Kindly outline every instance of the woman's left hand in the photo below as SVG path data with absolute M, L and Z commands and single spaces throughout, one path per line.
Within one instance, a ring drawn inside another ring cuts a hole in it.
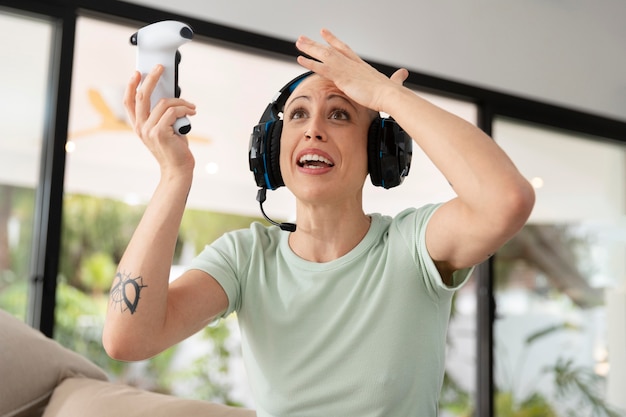
M 304 67 L 332 81 L 336 86 L 357 103 L 376 111 L 385 111 L 385 101 L 388 92 L 402 85 L 408 76 L 408 71 L 403 68 L 399 69 L 389 78 L 364 61 L 346 44 L 340 40 L 327 29 L 322 29 L 320 33 L 327 45 L 316 42 L 305 36 L 300 36 L 296 43 L 297 49 L 314 59 L 298 56 L 298 63 Z

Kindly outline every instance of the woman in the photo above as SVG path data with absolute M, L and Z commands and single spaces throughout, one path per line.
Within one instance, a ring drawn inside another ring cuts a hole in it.
M 137 132 L 160 164 L 162 178 L 120 263 L 112 291 L 103 342 L 111 357 L 126 360 L 146 359 L 198 331 L 212 321 L 236 311 L 242 329 L 243 353 L 260 416 L 410 416 L 435 416 L 443 377 L 445 336 L 453 291 L 466 281 L 472 266 L 485 260 L 523 226 L 534 205 L 534 191 L 501 149 L 477 128 L 423 100 L 402 85 L 409 73 L 401 68 L 389 78 L 375 70 L 326 29 L 321 31 L 325 45 L 302 36 L 295 42 L 300 52 L 312 58 L 298 57 L 298 63 L 315 74 L 302 79 L 286 101 L 280 143 L 280 169 L 285 184 L 296 197 L 297 230 L 289 233 L 256 224 L 249 229 L 227 234 L 204 250 L 181 277 L 168 286 L 168 276 L 180 221 L 191 184 L 194 161 L 184 137 L 175 136 L 171 126 L 176 118 L 195 114 L 195 106 L 181 99 L 162 100 L 150 113 L 149 95 L 163 69 L 157 67 L 139 87 L 139 74 L 132 76 L 124 102 Z M 458 196 L 446 203 L 405 210 L 394 218 L 363 212 L 362 189 L 368 172 L 367 153 L 368 127 L 379 111 L 391 115 L 448 179 Z M 132 290 L 126 305 L 120 301 L 120 289 Z

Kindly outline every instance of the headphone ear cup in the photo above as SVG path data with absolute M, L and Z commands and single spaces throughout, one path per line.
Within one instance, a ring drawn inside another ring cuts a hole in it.
M 258 123 L 254 128 L 250 138 L 249 153 L 249 166 L 254 175 L 258 187 L 273 190 L 285 185 L 282 176 L 280 169 L 280 140 L 283 123 L 280 117 L 288 98 L 300 82 L 307 77 L 313 74 L 313 71 L 308 71 L 293 79 L 279 90 L 278 96 L 270 103 L 266 107 Z
M 270 183 L 268 188 L 272 190 L 285 185 L 284 183 L 280 169 L 280 139 L 281 139 L 283 120 L 277 120 L 271 124 L 267 132 L 267 162 L 267 172 Z
M 387 189 L 400 185 L 408 174 L 410 166 L 412 154 L 412 140 L 392 118 L 383 118 L 377 117 L 370 126 L 368 136 L 368 167 L 372 184 Z
M 258 187 L 266 187 L 266 177 L 265 162 L 266 142 L 267 132 L 265 123 L 260 123 L 255 125 L 250 136 L 248 158 L 250 171 L 252 171 L 254 175 L 255 181 Z
M 368 169 L 371 181 L 374 186 L 381 186 L 382 182 L 380 150 L 381 138 L 380 139 L 382 118 L 378 117 L 371 122 L 368 133 L 368 148 L 367 152 L 368 156 Z

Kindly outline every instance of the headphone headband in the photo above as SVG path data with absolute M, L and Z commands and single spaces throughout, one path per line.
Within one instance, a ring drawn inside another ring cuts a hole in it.
M 282 111 L 289 97 L 302 80 L 313 74 L 312 70 L 297 76 L 280 89 L 276 96 L 266 108 L 259 121 L 259 123 L 266 123 L 269 121 L 279 120 L 279 115 Z

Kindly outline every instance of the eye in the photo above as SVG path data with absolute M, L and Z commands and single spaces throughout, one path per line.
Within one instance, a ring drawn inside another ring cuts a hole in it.
M 290 120 L 297 119 L 305 118 L 307 115 L 306 111 L 303 108 L 299 107 L 300 108 L 295 108 L 290 112 L 289 117 Z
M 349 112 L 344 109 L 338 108 L 332 110 L 329 116 L 330 119 L 337 120 L 350 120 L 350 116 Z

